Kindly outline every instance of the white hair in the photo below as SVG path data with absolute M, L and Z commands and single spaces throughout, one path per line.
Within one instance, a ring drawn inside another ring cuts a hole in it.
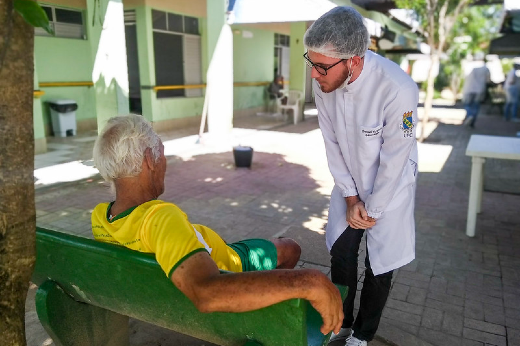
M 93 153 L 94 162 L 101 175 L 111 186 L 114 190 L 114 181 L 120 178 L 137 176 L 141 172 L 145 151 L 149 147 L 156 162 L 160 156 L 160 138 L 154 131 L 150 123 L 143 116 L 132 114 L 128 115 L 118 116 L 109 119 L 106 125 L 97 138 L 94 146 Z

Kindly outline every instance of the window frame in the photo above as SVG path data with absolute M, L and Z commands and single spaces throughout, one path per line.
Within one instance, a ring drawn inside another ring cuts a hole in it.
M 52 35 L 48 33 L 43 29 L 35 26 L 35 36 L 51 37 L 69 39 L 88 40 L 87 33 L 85 11 L 84 9 L 69 8 L 60 6 L 57 6 L 52 4 L 40 3 L 40 7 L 50 9 L 51 14 L 53 18 L 49 18 L 49 22 L 50 26 L 54 29 L 56 35 Z M 81 15 L 81 24 L 73 23 L 62 22 L 57 20 L 56 9 L 64 11 L 76 12 Z M 80 29 L 81 36 L 71 36 L 60 34 L 56 24 L 60 25 L 64 25 Z M 47 13 L 45 9 L 43 10 Z
M 183 63 L 182 67 L 183 71 L 183 85 L 186 85 L 186 62 L 184 58 L 186 54 L 186 38 L 197 38 L 200 44 L 202 43 L 202 39 L 200 31 L 200 18 L 189 16 L 179 14 L 179 13 L 163 11 L 152 8 L 152 33 L 155 32 L 166 34 L 181 36 L 182 42 L 182 50 L 181 54 L 183 59 Z M 159 96 L 159 90 L 156 97 L 159 99 L 166 99 L 185 98 L 202 97 L 203 95 L 202 88 L 198 89 L 181 89 L 183 94 L 184 95 L 166 96 Z M 165 13 L 166 23 L 166 30 L 162 29 L 154 28 L 153 21 L 153 11 Z M 170 14 L 173 15 L 180 16 L 182 21 L 182 32 L 175 30 L 170 30 L 169 20 L 168 19 Z M 185 18 L 187 17 L 197 19 L 198 34 L 190 33 L 186 33 L 186 23 Z M 202 47 L 199 47 L 200 82 L 202 85 Z M 200 95 L 188 95 L 196 93 L 195 90 L 200 90 Z M 154 66 L 155 74 L 157 76 L 157 65 Z M 155 41 L 154 46 L 155 48 Z

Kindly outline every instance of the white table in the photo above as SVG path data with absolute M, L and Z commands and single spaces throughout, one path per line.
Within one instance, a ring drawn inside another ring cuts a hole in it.
M 520 160 L 520 138 L 495 136 L 477 135 L 472 135 L 466 149 L 466 155 L 472 157 L 472 165 L 469 198 L 466 233 L 468 237 L 473 237 L 475 233 L 477 213 L 481 213 L 481 205 L 484 179 L 483 175 L 485 158 Z

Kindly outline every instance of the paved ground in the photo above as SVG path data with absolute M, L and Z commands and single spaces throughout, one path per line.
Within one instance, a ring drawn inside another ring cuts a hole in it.
M 465 229 L 471 160 L 463 152 L 472 133 L 508 136 L 515 136 L 520 129 L 520 123 L 508 123 L 495 113 L 499 110 L 487 108 L 474 130 L 460 125 L 465 113 L 461 110 L 448 106 L 437 106 L 434 110 L 427 140 L 419 145 L 420 161 L 416 203 L 417 257 L 412 263 L 396 271 L 390 296 L 377 337 L 370 345 L 418 345 L 511 346 L 520 344 L 520 215 L 520 162 L 500 160 L 487 160 L 482 211 L 478 218 L 475 238 L 466 238 Z M 189 215 L 192 222 L 206 224 L 218 231 L 228 242 L 247 237 L 269 237 L 282 235 L 296 239 L 303 247 L 301 266 L 316 268 L 329 274 L 330 260 L 325 245 L 323 228 L 327 220 L 328 196 L 333 184 L 327 165 L 323 145 L 316 118 L 312 117 L 297 125 L 287 125 L 268 115 L 236 119 L 233 137 L 218 146 L 207 138 L 197 144 L 196 128 L 163 134 L 169 164 L 166 179 L 166 191 L 162 198 L 177 204 Z M 37 225 L 90 237 L 90 212 L 98 202 L 110 200 L 110 194 L 92 166 L 91 151 L 96 134 L 86 134 L 73 138 L 49 138 L 49 152 L 35 157 Z M 170 345 L 201 346 L 207 343 L 131 320 L 131 346 Z M 33 286 L 27 299 L 27 337 L 29 346 L 54 345 L 35 317 Z M 236 144 L 250 145 L 255 149 L 252 169 L 235 169 L 231 149 Z M 363 278 L 363 268 L 360 267 L 360 282 Z

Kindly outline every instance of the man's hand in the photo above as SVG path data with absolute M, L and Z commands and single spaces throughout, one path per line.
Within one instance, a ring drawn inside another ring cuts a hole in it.
M 323 324 L 319 330 L 325 335 L 332 331 L 337 334 L 338 334 L 341 328 L 344 316 L 343 311 L 343 304 L 340 293 L 336 286 L 327 278 L 324 277 L 323 282 L 324 283 L 318 286 L 319 289 L 315 299 L 309 299 L 311 304 L 320 314 L 323 320 Z
M 358 196 L 352 196 L 350 197 L 346 197 L 345 199 L 347 203 L 347 211 L 346 220 L 350 227 L 356 229 L 366 229 L 372 227 L 376 224 L 376 220 L 368 216 L 365 207 L 364 202 L 361 201 Z

